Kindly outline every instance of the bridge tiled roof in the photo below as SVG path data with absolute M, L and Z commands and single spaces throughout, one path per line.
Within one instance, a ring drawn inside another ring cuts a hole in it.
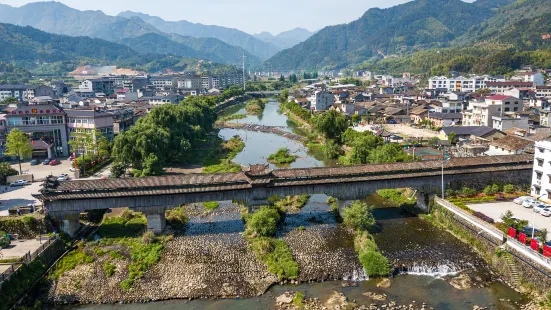
M 148 196 L 153 195 L 210 192 L 249 189 L 253 186 L 250 178 L 243 172 L 235 173 L 211 174 L 198 174 L 136 178 L 130 178 L 99 180 L 85 180 L 62 182 L 55 188 L 48 189 L 48 191 L 34 196 L 41 200 L 89 199 L 111 197 Z M 441 161 L 424 161 L 400 163 L 317 168 L 281 169 L 273 170 L 267 180 L 266 185 L 275 187 L 322 184 L 365 181 L 430 176 L 439 175 L 441 167 Z M 504 156 L 465 158 L 454 158 L 444 164 L 448 174 L 463 173 L 482 173 L 486 171 L 501 171 L 510 169 L 510 165 L 527 169 L 531 168 L 533 159 L 532 155 L 512 155 Z

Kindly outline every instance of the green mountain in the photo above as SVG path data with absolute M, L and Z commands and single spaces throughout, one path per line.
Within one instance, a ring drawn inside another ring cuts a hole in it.
M 220 65 L 216 63 L 206 63 L 200 60 L 190 58 L 196 54 L 185 58 L 152 53 L 139 53 L 128 46 L 100 39 L 94 39 L 87 37 L 74 37 L 47 33 L 28 26 L 24 27 L 0 23 L 0 62 L 6 62 L 13 63 L 21 67 L 41 73 L 61 74 L 73 70 L 78 65 L 89 63 L 96 64 L 116 65 L 124 67 L 147 71 L 152 73 L 168 69 L 175 71 L 190 70 L 235 70 L 236 67 Z M 195 53 L 191 48 L 189 53 Z
M 509 4 L 513 0 L 478 0 L 482 3 L 467 3 L 460 0 L 416 0 L 386 9 L 370 9 L 361 18 L 348 24 L 326 27 L 305 41 L 290 49 L 282 51 L 275 55 L 265 63 L 269 66 L 280 69 L 328 69 L 341 68 L 360 63 L 373 57 L 394 57 L 429 48 L 448 46 L 451 41 L 464 34 L 473 26 L 478 25 L 496 14 L 496 5 Z
M 175 33 L 184 36 L 210 38 L 215 38 L 231 45 L 240 47 L 252 54 L 257 56 L 262 59 L 266 59 L 270 57 L 281 49 L 276 46 L 258 39 L 251 35 L 239 30 L 225 27 L 210 25 L 196 24 L 184 20 L 180 21 L 166 21 L 158 17 L 136 12 L 128 11 L 124 11 L 117 16 L 122 17 L 138 17 L 162 31 L 169 33 Z
M 273 35 L 268 32 L 264 32 L 253 35 L 257 38 L 269 43 L 273 44 L 277 46 L 281 49 L 285 49 L 290 48 L 296 45 L 301 42 L 305 41 L 315 33 L 303 28 L 296 28 L 291 30 L 279 33 L 278 35 Z
M 188 57 L 197 58 L 222 63 L 238 65 L 242 64 L 242 56 L 246 55 L 247 66 L 257 66 L 262 62 L 259 58 L 250 54 L 242 49 L 225 43 L 219 40 L 211 38 L 198 38 L 188 37 L 172 34 L 162 34 L 150 33 L 141 36 L 122 40 L 120 42 L 127 45 L 137 51 L 143 53 L 170 54 L 182 57 Z
M 467 33 L 456 39 L 453 43 L 454 46 L 463 46 L 471 44 L 483 42 L 490 43 L 502 43 L 516 47 L 527 48 L 544 45 L 550 43 L 540 39 L 541 35 L 551 33 L 550 27 L 549 16 L 551 13 L 551 5 L 548 0 L 519 0 L 507 6 L 500 8 L 495 15 L 483 22 L 469 29 Z
M 87 36 L 93 38 L 98 38 L 118 43 L 127 40 L 137 41 L 132 38 L 139 38 L 140 48 L 148 52 L 153 52 L 152 46 L 153 42 L 143 42 L 143 38 L 151 38 L 159 42 L 158 36 L 143 36 L 147 34 L 154 34 L 171 38 L 178 36 L 168 35 L 153 25 L 142 20 L 139 16 L 149 16 L 139 14 L 135 16 L 128 13 L 126 17 L 120 16 L 109 16 L 100 11 L 82 11 L 71 8 L 61 3 L 55 2 L 38 2 L 28 4 L 18 8 L 0 4 L 0 21 L 21 26 L 30 26 L 47 32 L 72 36 Z M 185 57 L 197 57 L 207 60 L 230 64 L 236 63 L 236 54 L 249 56 L 253 63 L 258 64 L 259 60 L 255 53 L 248 53 L 243 49 L 238 47 L 241 41 L 245 47 L 254 50 L 269 50 L 268 54 L 259 53 L 267 58 L 277 52 L 277 48 L 237 30 L 214 26 L 193 25 L 192 35 L 187 35 L 196 39 L 191 38 L 176 40 L 180 43 L 184 42 L 191 50 L 175 43 L 164 42 L 165 46 L 159 46 L 159 50 L 173 50 L 173 54 Z M 219 31 L 219 36 L 204 31 L 204 36 L 197 29 L 203 27 L 212 28 L 212 32 Z M 168 27 L 168 32 L 177 32 L 178 28 L 173 29 Z M 175 53 L 174 48 L 182 48 L 181 52 Z M 237 42 L 237 44 L 225 43 L 227 41 Z M 223 57 L 225 52 L 229 53 L 229 57 Z M 182 21 L 177 23 L 179 25 L 186 22 Z M 215 39 L 222 36 L 223 40 Z

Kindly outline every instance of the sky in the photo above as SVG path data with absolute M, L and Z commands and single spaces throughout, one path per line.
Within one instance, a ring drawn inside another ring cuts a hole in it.
M 126 10 L 137 11 L 172 21 L 187 20 L 191 22 L 235 28 L 252 34 L 267 31 L 275 34 L 298 27 L 305 28 L 311 31 L 318 30 L 326 26 L 347 23 L 359 18 L 367 9 L 375 7 L 385 8 L 410 1 L 408 0 L 157 0 L 153 1 L 139 0 L 58 0 L 71 7 L 81 10 L 100 10 L 109 15 L 115 15 Z M 21 0 L 0 0 L 0 3 L 16 6 L 20 6 L 33 1 Z

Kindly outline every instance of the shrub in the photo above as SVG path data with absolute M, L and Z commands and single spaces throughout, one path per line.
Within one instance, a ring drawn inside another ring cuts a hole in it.
M 294 298 L 293 299 L 292 303 L 299 308 L 303 308 L 304 306 L 303 302 L 304 298 L 304 294 L 301 292 L 297 292 Z
M 140 213 L 135 213 L 127 210 L 119 217 L 108 217 L 103 220 L 98 232 L 99 235 L 105 238 L 134 237 L 140 236 L 146 227 L 146 220 L 144 215 Z
M 269 272 L 276 275 L 281 279 L 294 279 L 298 277 L 299 270 L 299 266 L 293 259 L 292 253 L 285 241 L 273 238 L 267 238 L 261 237 L 259 238 L 250 238 L 249 240 L 251 244 L 250 249 L 258 258 L 266 264 Z
M 277 229 L 277 225 L 281 218 L 281 217 L 277 209 L 272 207 L 262 207 L 259 211 L 249 216 L 246 221 L 247 223 L 247 234 L 254 236 L 268 237 L 274 235 Z
M 185 225 L 188 221 L 190 219 L 186 216 L 185 211 L 185 206 L 180 206 L 173 209 L 169 210 L 166 211 L 166 219 L 168 224 L 173 228 L 177 230 L 183 229 Z
M 289 164 L 295 161 L 298 157 L 297 155 L 293 155 L 291 154 L 289 149 L 287 148 L 279 148 L 275 153 L 268 156 L 268 161 L 277 164 Z
M 474 212 L 473 215 L 491 224 L 493 224 L 496 222 L 493 219 L 482 213 L 477 211 L 478 212 Z
M 501 192 L 502 190 L 502 186 L 501 186 L 498 184 L 493 184 L 492 187 L 492 191 L 495 193 Z
M 373 208 L 369 206 L 364 202 L 357 200 L 352 203 L 351 205 L 346 207 L 343 212 L 343 223 L 347 226 L 356 230 L 371 230 L 376 224 L 375 218 L 373 217 L 372 210 Z
M 468 187 L 463 187 L 461 190 L 461 194 L 468 197 L 473 196 L 477 194 L 476 190 Z
M 368 251 L 360 252 L 359 259 L 367 275 L 371 277 L 374 276 L 385 276 L 390 274 L 390 268 L 389 263 L 387 258 L 383 256 L 380 252 L 373 250 L 366 250 Z
M 337 199 L 333 197 L 329 197 L 327 201 L 327 204 L 331 204 L 330 205 L 338 201 L 337 200 Z
M 506 184 L 505 186 L 504 184 L 503 191 L 505 193 L 513 193 L 514 191 L 514 186 L 511 184 Z
M 1 249 L 10 245 L 10 240 L 7 235 L 8 234 L 3 231 L 0 231 L 0 249 Z
M 217 207 L 218 209 L 219 203 L 217 202 L 206 202 L 204 203 L 203 204 L 203 205 L 206 209 L 211 210 L 211 211 L 216 209 Z
M 445 192 L 446 197 L 451 197 L 455 196 L 456 192 L 452 189 L 447 189 Z
M 145 244 L 150 244 L 156 242 L 157 240 L 154 233 L 151 231 L 145 231 L 142 236 L 142 242 Z
M 115 265 L 107 261 L 103 264 L 103 268 L 105 273 L 107 277 L 109 277 L 113 275 L 115 271 Z
M 484 188 L 483 193 L 487 195 L 492 195 L 496 193 L 493 189 L 493 186 L 491 185 L 489 185 Z

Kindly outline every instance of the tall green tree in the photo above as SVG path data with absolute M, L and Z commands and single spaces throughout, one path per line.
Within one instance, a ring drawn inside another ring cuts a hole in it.
M 12 156 L 17 156 L 19 165 L 19 173 L 22 174 L 21 161 L 22 159 L 26 159 L 32 157 L 32 147 L 29 142 L 29 137 L 25 133 L 18 129 L 14 129 L 7 135 L 6 142 L 6 150 L 5 154 Z
M 318 115 L 313 119 L 315 129 L 324 135 L 327 139 L 339 139 L 348 127 L 348 122 L 345 116 L 334 110 L 329 111 Z
M 13 169 L 9 163 L 7 162 L 3 162 L 1 163 L 0 164 L 0 184 L 6 184 L 7 182 L 7 177 L 10 176 L 16 175 L 18 174 L 17 170 Z

